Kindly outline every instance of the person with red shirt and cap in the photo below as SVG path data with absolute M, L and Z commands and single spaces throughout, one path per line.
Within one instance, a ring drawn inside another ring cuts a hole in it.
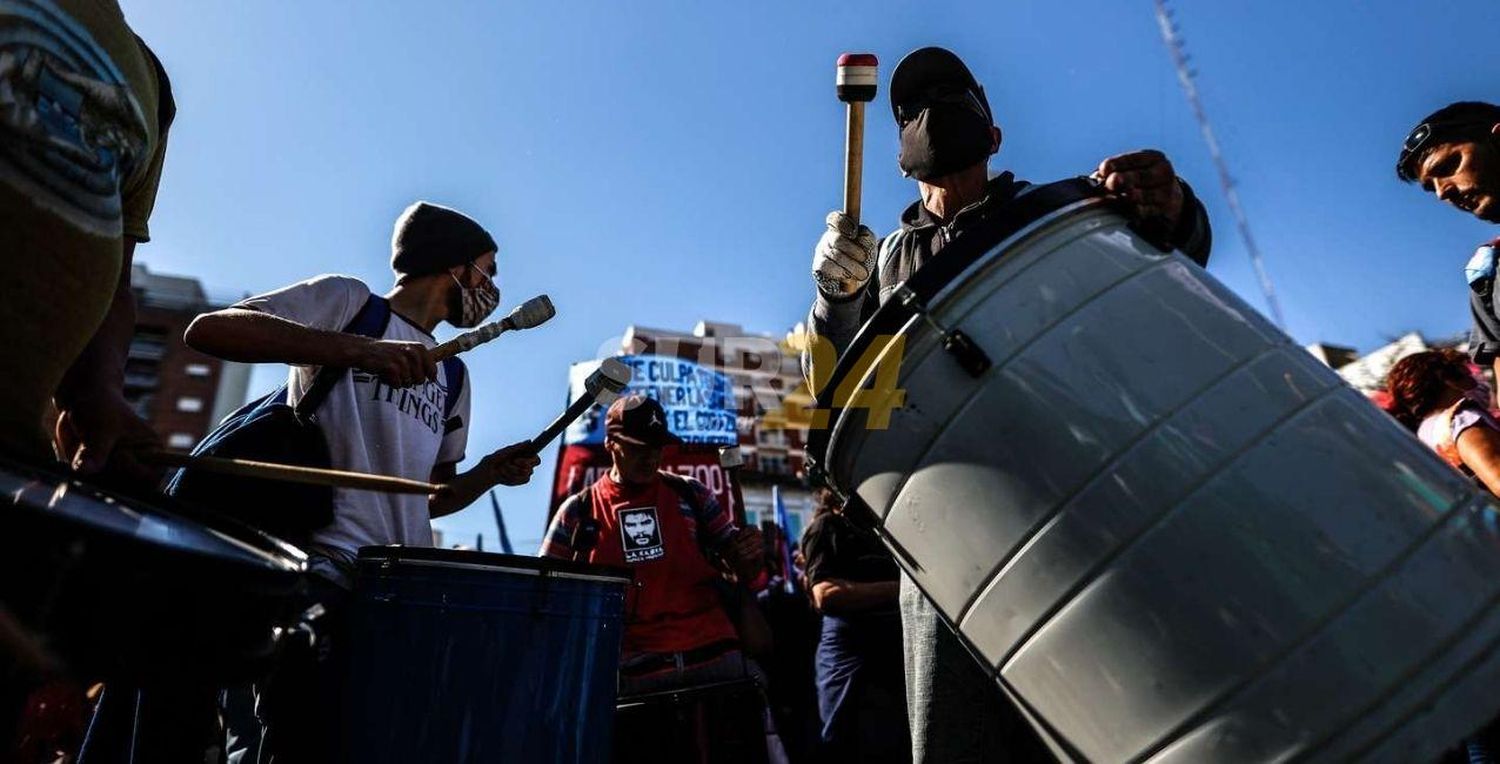
M 631 568 L 637 585 L 628 593 L 619 693 L 625 696 L 759 675 L 744 654 L 720 592 L 725 578 L 714 563 L 721 560 L 743 583 L 755 579 L 764 561 L 760 531 L 737 526 L 703 483 L 661 469 L 663 448 L 683 442 L 666 427 L 667 416 L 658 401 L 638 394 L 619 398 L 607 411 L 605 446 L 613 462 L 607 473 L 587 488 L 564 501 L 551 522 L 540 555 Z

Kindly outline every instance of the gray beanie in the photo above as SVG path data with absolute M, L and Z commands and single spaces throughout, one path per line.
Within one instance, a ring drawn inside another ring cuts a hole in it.
M 491 235 L 474 220 L 455 210 L 423 201 L 419 201 L 406 208 L 395 223 L 392 239 L 392 268 L 397 276 L 416 276 L 439 272 L 456 265 L 464 264 L 484 254 L 498 249 Z

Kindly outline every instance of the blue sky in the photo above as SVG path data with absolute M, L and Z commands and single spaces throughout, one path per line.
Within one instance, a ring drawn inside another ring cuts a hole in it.
M 984 83 L 1006 139 L 993 165 L 1039 181 L 1088 172 L 1106 155 L 1144 146 L 1163 148 L 1205 200 L 1217 233 L 1210 271 L 1260 307 L 1264 305 L 1155 25 L 1150 0 L 1011 0 L 983 3 L 484 2 L 121 0 L 128 18 L 170 70 L 179 107 L 149 244 L 137 256 L 154 271 L 197 275 L 219 297 L 262 291 L 320 273 L 343 272 L 387 288 L 390 225 L 402 207 L 418 197 L 458 207 L 481 219 L 499 241 L 503 311 L 535 293 L 550 293 L 560 314 L 544 328 L 505 337 L 468 357 L 475 391 L 471 457 L 534 433 L 562 407 L 568 363 L 592 357 L 628 324 L 686 328 L 703 318 L 741 323 L 753 331 L 781 333 L 802 317 L 810 295 L 809 256 L 827 210 L 839 205 L 843 109 L 833 94 L 833 61 L 842 50 L 874 51 L 881 59 L 881 95 L 870 111 L 864 218 L 883 234 L 916 191 L 895 169 L 896 137 L 884 96 L 885 79 L 902 53 L 932 43 L 955 49 Z M 1201 88 L 1295 338 L 1371 348 L 1410 329 L 1445 336 L 1467 327 L 1462 263 L 1493 228 L 1439 206 L 1393 179 L 1394 152 L 1416 118 L 1453 99 L 1495 99 L 1500 64 L 1483 43 L 1441 35 L 1500 28 L 1500 5 L 1483 0 L 1335 2 L 1179 0 L 1175 4 Z M 514 540 L 538 540 L 553 458 L 550 448 L 532 485 L 500 490 Z M 495 535 L 487 504 L 441 521 L 455 541 Z M 267 366 L 253 381 L 259 391 L 274 384 L 279 373 Z

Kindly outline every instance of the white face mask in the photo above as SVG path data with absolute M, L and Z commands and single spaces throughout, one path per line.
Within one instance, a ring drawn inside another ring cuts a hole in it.
M 496 309 L 500 301 L 500 290 L 491 278 L 486 275 L 482 283 L 475 287 L 465 287 L 461 281 L 450 273 L 453 279 L 460 289 L 461 314 L 456 320 L 452 320 L 453 325 L 460 328 L 470 328 L 478 325 Z

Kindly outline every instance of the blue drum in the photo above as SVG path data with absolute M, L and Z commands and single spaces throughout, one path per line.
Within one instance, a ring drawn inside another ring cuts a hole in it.
M 425 548 L 371 547 L 361 550 L 350 621 L 350 673 L 347 718 L 349 760 L 364 762 L 604 762 L 609 760 L 626 587 L 632 578 L 627 570 L 549 559 Z

